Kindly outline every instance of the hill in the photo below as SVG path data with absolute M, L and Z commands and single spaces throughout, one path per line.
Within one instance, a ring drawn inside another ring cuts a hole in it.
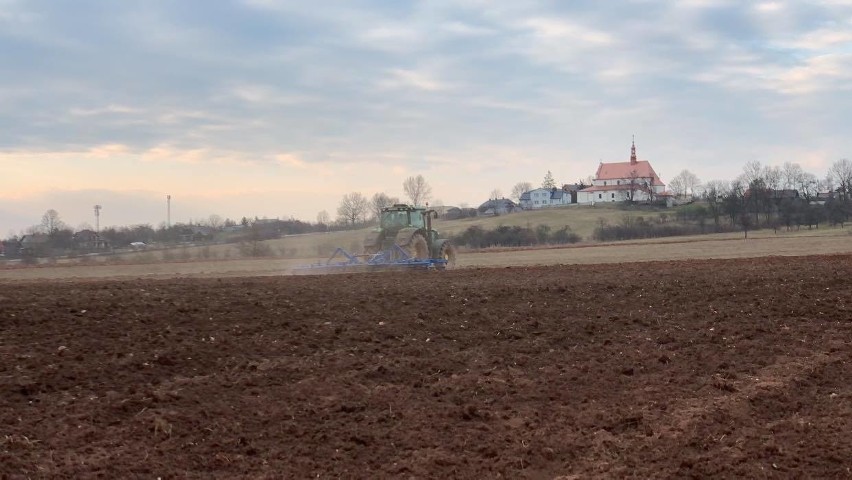
M 518 212 L 499 216 L 477 217 L 454 220 L 435 220 L 433 227 L 444 236 L 456 235 L 473 226 L 477 226 L 487 229 L 493 229 L 499 226 L 526 226 L 533 227 L 543 224 L 557 229 L 567 225 L 585 241 L 590 240 L 594 229 L 602 220 L 609 223 L 617 223 L 627 212 L 610 205 L 593 207 L 587 206 L 577 206 Z M 277 253 L 289 257 L 307 258 L 326 255 L 332 253 L 334 249 L 339 246 L 352 251 L 361 252 L 362 242 L 370 228 L 349 231 L 291 236 L 268 241 L 269 246 Z M 656 216 L 657 212 L 646 212 L 643 214 Z
M 298 259 L 309 259 L 324 258 L 332 254 L 336 247 L 341 247 L 352 252 L 360 253 L 363 249 L 362 241 L 373 226 L 356 230 L 292 235 L 276 239 L 239 244 L 193 245 L 180 246 L 167 249 L 124 253 L 96 259 L 100 262 L 131 262 L 150 263 L 160 261 L 200 259 L 204 260 L 233 259 L 262 256 Z M 617 224 L 627 215 L 638 217 L 654 218 L 663 213 L 674 214 L 673 210 L 662 209 L 625 211 L 614 205 L 574 206 L 525 211 L 497 216 L 477 217 L 454 220 L 435 219 L 433 226 L 443 237 L 457 235 L 474 226 L 489 230 L 502 226 L 535 227 L 539 225 L 548 225 L 555 231 L 567 226 L 585 242 L 590 242 L 595 228 L 602 223 Z M 80 263 L 79 258 L 73 262 Z

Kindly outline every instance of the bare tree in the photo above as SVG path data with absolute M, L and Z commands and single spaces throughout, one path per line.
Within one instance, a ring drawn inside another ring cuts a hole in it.
M 53 209 L 49 209 L 42 215 L 41 226 L 43 228 L 44 232 L 50 235 L 55 235 L 57 232 L 65 227 L 64 223 L 61 219 L 57 211 Z
M 510 197 L 513 200 L 517 202 L 522 194 L 529 191 L 533 189 L 532 183 L 524 181 L 525 182 L 520 182 L 515 185 L 512 189 Z
M 697 190 L 700 186 L 700 181 L 696 175 L 688 170 L 684 169 L 669 182 L 669 187 L 677 196 L 685 196 L 689 195 L 695 197 L 697 193 Z
M 359 221 L 363 220 L 369 208 L 369 202 L 360 192 L 353 192 L 348 194 L 344 195 L 338 208 L 338 216 L 340 220 L 353 226 Z
M 719 219 L 723 209 L 723 203 L 725 198 L 728 193 L 728 182 L 718 180 L 714 180 L 706 183 L 704 191 L 704 197 L 707 202 L 709 210 L 714 219 L 714 224 L 718 227 L 719 223 Z
M 743 171 L 743 175 L 742 182 L 748 185 L 752 183 L 756 180 L 763 180 L 763 175 L 764 171 L 763 167 L 760 162 L 755 160 L 747 163 L 744 167 Z
M 695 197 L 697 192 L 701 185 L 700 179 L 693 173 L 688 170 L 683 170 L 681 173 L 684 179 L 684 183 L 689 195 Z
M 549 170 L 548 170 L 543 180 L 542 184 L 542 188 L 546 188 L 551 189 L 556 187 L 556 183 L 553 176 L 551 171 Z
M 783 184 L 784 180 L 784 176 L 782 171 L 780 167 L 774 166 L 766 166 L 763 171 L 762 175 L 764 180 L 765 186 L 769 189 L 773 191 L 779 190 Z
M 223 221 L 222 217 L 216 214 L 211 214 L 209 217 L 207 222 L 209 227 L 210 227 L 217 230 L 221 228 L 223 225 Z
M 801 197 L 809 203 L 814 198 L 818 195 L 820 188 L 820 182 L 814 174 L 803 172 L 799 179 L 797 184 L 794 184 L 794 188 L 797 188 Z
M 686 192 L 686 188 L 684 184 L 683 178 L 679 175 L 673 177 L 669 182 L 669 187 L 671 191 L 676 195 L 674 196 L 680 197 L 685 196 Z
M 833 163 L 829 168 L 828 175 L 836 186 L 836 190 L 840 193 L 842 198 L 845 200 L 849 198 L 850 193 L 852 193 L 852 163 L 847 159 L 842 159 Z
M 629 202 L 633 202 L 635 198 L 636 191 L 641 189 L 641 182 L 640 182 L 637 170 L 633 169 L 629 174 L 629 180 L 627 193 Z
M 732 227 L 737 224 L 740 217 L 747 214 L 745 207 L 745 195 L 746 187 L 741 179 L 736 179 L 728 184 L 721 197 L 723 211 L 729 216 Z
M 384 193 L 380 192 L 373 195 L 370 200 L 369 207 L 372 215 L 377 219 L 381 219 L 381 210 L 386 207 L 390 207 L 394 204 L 399 203 L 399 199 L 395 197 L 391 197 Z
M 428 201 L 431 197 L 431 188 L 422 175 L 418 175 L 415 177 L 408 177 L 403 183 L 403 190 L 415 206 L 420 205 Z
M 834 192 L 836 188 L 835 177 L 829 172 L 825 177 L 825 178 L 820 181 L 819 186 L 820 191 L 827 192 Z
M 331 221 L 329 213 L 325 210 L 323 210 L 317 213 L 317 223 L 320 224 L 325 225 L 329 225 Z
M 495 199 L 493 200 L 499 199 L 503 197 L 502 192 L 500 189 L 495 189 L 491 191 L 489 199 Z
M 738 221 L 739 225 L 743 228 L 744 238 L 747 239 L 748 237 L 748 232 L 752 225 L 752 221 L 750 216 L 745 212 L 739 215 Z
M 802 179 L 805 173 L 800 165 L 796 163 L 786 162 L 781 169 L 783 178 L 782 182 L 785 189 L 797 189 L 802 182 Z

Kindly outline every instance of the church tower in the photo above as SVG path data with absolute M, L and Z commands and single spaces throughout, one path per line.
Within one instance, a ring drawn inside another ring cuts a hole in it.
M 637 160 L 635 142 L 635 137 L 634 135 L 631 150 L 630 164 L 632 165 L 636 165 L 637 164 Z

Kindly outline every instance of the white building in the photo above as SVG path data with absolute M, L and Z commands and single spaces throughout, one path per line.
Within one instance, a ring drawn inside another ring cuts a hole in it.
M 630 162 L 600 163 L 592 185 L 578 192 L 578 204 L 591 204 L 599 202 L 619 202 L 628 201 L 643 202 L 661 200 L 670 196 L 670 193 L 666 192 L 665 186 L 648 161 L 637 161 L 635 141 L 631 148 Z
M 539 188 L 524 193 L 520 196 L 519 205 L 525 210 L 556 206 L 571 204 L 571 194 L 560 189 L 556 188 Z

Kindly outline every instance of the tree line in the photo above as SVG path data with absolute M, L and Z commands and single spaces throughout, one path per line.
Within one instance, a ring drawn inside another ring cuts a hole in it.
M 383 192 L 375 193 L 369 198 L 358 192 L 351 192 L 343 196 L 337 210 L 338 217 L 335 224 L 352 227 L 380 219 L 382 209 L 400 203 L 400 198 L 392 197 Z M 412 205 L 421 206 L 432 200 L 432 188 L 422 175 L 417 175 L 406 178 L 403 183 L 403 191 Z M 317 217 L 318 223 L 329 224 L 330 217 L 327 211 L 320 211 Z M 439 199 L 436 203 L 441 203 Z
M 20 234 L 11 233 L 3 242 L 3 251 L 7 257 L 48 256 L 109 250 L 126 247 L 134 243 L 170 245 L 182 243 L 250 243 L 255 246 L 258 241 L 288 235 L 327 231 L 334 228 L 324 224 L 314 224 L 291 218 L 283 220 L 244 217 L 234 220 L 214 214 L 205 219 L 167 225 L 163 222 L 156 228 L 148 224 L 105 227 L 96 232 L 90 225 L 84 223 L 75 231 L 64 222 L 56 209 L 49 209 L 43 215 L 40 223 L 30 227 Z M 27 242 L 24 237 L 31 237 Z

